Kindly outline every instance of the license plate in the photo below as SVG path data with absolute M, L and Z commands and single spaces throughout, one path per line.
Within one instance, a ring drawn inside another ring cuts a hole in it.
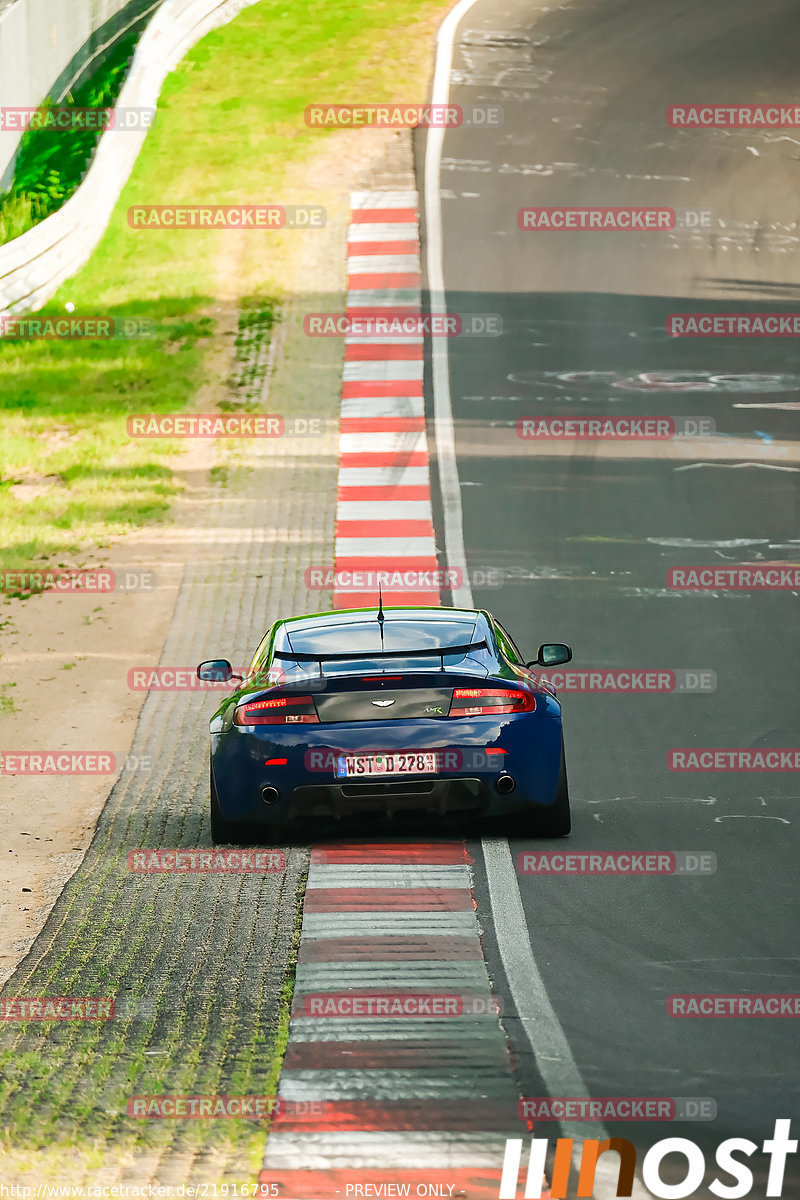
M 336 777 L 369 777 L 406 774 L 435 774 L 437 770 L 437 756 L 436 752 L 414 753 L 397 752 L 389 754 L 338 756 L 336 764 Z

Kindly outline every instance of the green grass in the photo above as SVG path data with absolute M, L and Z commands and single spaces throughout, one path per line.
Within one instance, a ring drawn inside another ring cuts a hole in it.
M 429 23 L 449 6 L 441 0 L 354 0 L 346 6 L 331 6 L 318 0 L 263 0 L 203 39 L 165 83 L 156 119 L 103 238 L 89 263 L 41 312 L 62 315 L 67 300 L 75 305 L 74 315 L 146 316 L 156 322 L 154 337 L 127 341 L 0 341 L 0 567 L 23 568 L 58 555 L 65 559 L 147 523 L 165 519 L 176 490 L 170 459 L 181 447 L 166 441 L 129 442 L 124 431 L 126 414 L 190 410 L 200 385 L 215 380 L 222 395 L 226 381 L 208 355 L 219 273 L 235 233 L 220 231 L 130 229 L 126 210 L 133 204 L 282 202 L 292 169 L 323 143 L 329 133 L 306 127 L 303 109 L 312 102 L 350 103 L 425 99 L 430 55 Z M 300 234 L 248 232 L 239 290 L 252 308 L 270 314 L 281 299 L 273 249 L 282 237 L 314 237 L 314 232 Z
M 86 543 L 101 544 L 109 536 L 164 517 L 175 489 L 168 457 L 178 449 L 173 443 L 128 441 L 124 418 L 127 413 L 184 407 L 192 397 L 202 357 L 203 338 L 209 336 L 209 322 L 182 318 L 177 304 L 159 306 L 170 325 L 159 338 L 138 341 L 10 342 L 0 346 L 0 529 L 1 563 L 15 568 L 46 559 L 55 554 L 73 555 Z M 29 485 L 34 492 L 20 494 L 13 485 Z

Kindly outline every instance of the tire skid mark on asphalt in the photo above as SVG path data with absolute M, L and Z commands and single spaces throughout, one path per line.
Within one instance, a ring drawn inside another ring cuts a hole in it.
M 482 951 L 466 848 L 463 842 L 337 845 L 312 851 L 288 1046 L 277 1092 L 283 1101 L 269 1131 L 260 1182 L 283 1200 L 323 1200 L 354 1193 L 379 1195 L 389 1184 L 467 1200 L 496 1200 L 507 1138 L 525 1136 L 505 1038 L 498 1021 Z M 335 573 L 361 571 L 368 584 L 334 588 L 335 608 L 372 607 L 377 601 L 376 572 L 418 572 L 419 585 L 382 586 L 383 604 L 439 604 L 438 567 L 431 510 L 429 456 L 422 405 L 422 355 L 420 341 L 348 338 L 343 382 Z M 355 194 L 348 246 L 350 273 L 349 314 L 385 315 L 387 310 L 421 313 L 417 194 L 406 190 Z M 454 1000 L 441 1016 L 429 1006 L 444 997 Z M 368 1013 L 389 997 L 393 1008 Z M 365 270 L 365 254 L 374 255 L 374 269 Z M 414 1014 L 396 1013 L 396 999 Z

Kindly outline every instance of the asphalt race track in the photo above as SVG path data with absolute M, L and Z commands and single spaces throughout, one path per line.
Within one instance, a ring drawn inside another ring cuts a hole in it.
M 669 567 L 798 561 L 798 456 L 793 439 L 800 393 L 800 365 L 792 338 L 671 338 L 664 330 L 670 312 L 797 312 L 797 131 L 669 128 L 664 114 L 671 104 L 789 102 L 796 91 L 796 8 L 788 2 L 587 0 L 559 7 L 478 1 L 461 19 L 455 39 L 450 102 L 502 107 L 503 124 L 447 129 L 441 159 L 442 264 L 448 311 L 500 315 L 502 335 L 449 339 L 450 385 L 465 548 L 475 604 L 492 609 L 532 659 L 541 640 L 571 642 L 576 670 L 619 667 L 709 670 L 716 674 L 716 690 L 692 694 L 563 696 L 573 814 L 570 850 L 697 850 L 716 854 L 716 873 L 690 877 L 539 877 L 517 874 L 533 955 L 589 1096 L 712 1097 L 716 1120 L 606 1124 L 608 1131 L 645 1149 L 664 1136 L 691 1137 L 713 1165 L 714 1148 L 727 1137 L 771 1137 L 775 1121 L 798 1113 L 797 1042 L 792 1020 L 674 1019 L 665 1008 L 669 995 L 798 992 L 796 815 L 800 789 L 792 773 L 670 772 L 666 754 L 677 747 L 790 748 L 797 740 L 798 593 L 791 591 L 682 591 L 666 586 Z M 516 436 L 520 417 L 711 417 L 716 434 L 670 442 L 529 442 Z M 598 205 L 710 210 L 706 228 L 649 232 L 550 232 L 517 228 L 521 207 Z M 517 1053 L 523 1094 L 541 1097 L 544 1080 L 514 1016 L 505 1022 Z M 510 1013 L 510 984 L 494 936 L 485 937 L 490 974 Z M 479 914 L 489 928 L 511 916 L 490 903 L 487 875 L 478 869 Z M 800 1168 L 790 1156 L 784 1194 L 797 1194 Z M 418 177 L 422 188 L 426 138 L 416 141 Z M 511 841 L 512 859 L 532 844 Z M 425 395 L 433 414 L 431 370 Z

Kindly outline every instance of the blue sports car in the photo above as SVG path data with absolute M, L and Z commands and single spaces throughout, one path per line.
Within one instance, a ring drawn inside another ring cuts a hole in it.
M 240 681 L 211 719 L 210 825 L 214 842 L 240 842 L 254 835 L 274 835 L 295 818 L 307 822 L 378 814 L 393 816 L 430 813 L 512 818 L 514 832 L 560 838 L 571 830 L 560 704 L 551 685 L 537 679 L 535 669 L 569 662 L 572 650 L 561 642 L 541 645 L 536 661 L 526 664 L 511 638 L 488 611 L 434 607 L 376 608 L 332 611 L 276 621 L 266 633 L 243 679 L 225 659 L 205 661 L 196 669 L 200 680 Z

